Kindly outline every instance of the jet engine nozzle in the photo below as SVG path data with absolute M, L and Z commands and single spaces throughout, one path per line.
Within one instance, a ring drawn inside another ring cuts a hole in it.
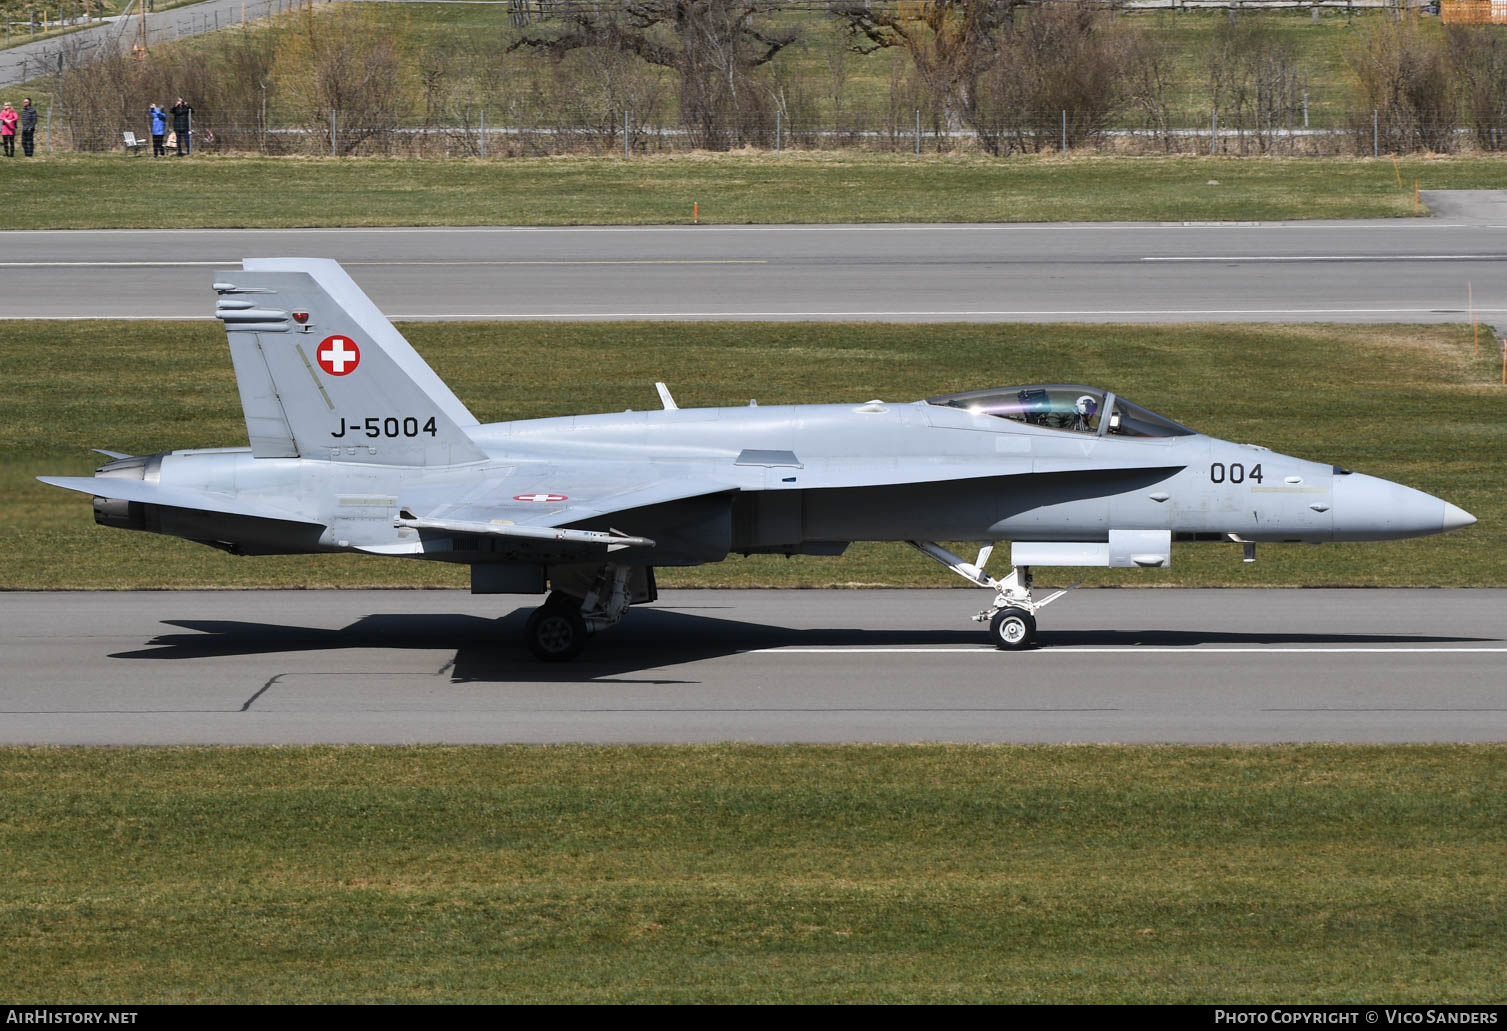
M 147 530 L 147 506 L 140 502 L 133 502 L 97 495 L 93 499 L 94 518 L 98 525 L 137 530 Z M 161 455 L 129 457 L 113 461 L 97 468 L 95 472 L 95 479 L 121 479 L 160 482 Z

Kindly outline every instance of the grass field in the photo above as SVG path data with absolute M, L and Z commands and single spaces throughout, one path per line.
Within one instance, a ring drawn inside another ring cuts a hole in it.
M 968 388 L 1035 382 L 1084 382 L 1103 386 L 1204 432 L 1354 468 L 1440 495 L 1477 515 L 1479 525 L 1452 534 L 1398 543 L 1263 547 L 1255 565 L 1242 565 L 1235 545 L 1178 545 L 1171 570 L 1082 570 L 1090 584 L 1266 586 L 1267 585 L 1507 585 L 1507 504 L 1499 476 L 1507 433 L 1499 366 L 1489 345 L 1473 359 L 1470 327 L 941 325 L 741 324 L 417 324 L 403 330 L 483 422 L 657 406 L 653 381 L 668 380 L 682 406 L 703 406 L 856 400 L 907 401 Z M 90 446 L 143 454 L 178 448 L 245 444 L 246 436 L 222 329 L 215 324 L 59 323 L 0 323 L 0 486 L 11 506 L 0 536 L 0 587 L 460 586 L 466 569 L 352 556 L 240 558 L 171 538 L 96 527 L 86 497 L 35 483 L 36 474 L 87 474 L 98 461 Z M 962 581 L 901 545 L 857 545 L 842 559 L 758 557 L 660 574 L 664 586 L 962 585 Z
M 1499 1003 L 1507 911 L 1500 859 L 1507 842 L 1507 753 L 1500 747 L 1151 748 L 906 746 L 905 747 L 10 749 L 0 751 L 0 938 L 8 1003 L 487 1002 L 1300 1002 Z
M 1390 159 L 1076 158 L 913 157 L 832 153 L 786 154 L 748 153 L 619 159 L 579 158 L 421 160 L 203 157 L 163 160 L 121 154 L 61 156 L 13 162 L 0 182 L 0 229 L 460 225 L 665 224 L 690 222 L 694 202 L 704 223 L 979 222 L 1144 220 L 1252 220 L 1412 216 L 1414 180 L 1424 189 L 1503 187 L 1507 170 L 1501 159 L 1454 158 L 1402 159 L 1400 175 Z

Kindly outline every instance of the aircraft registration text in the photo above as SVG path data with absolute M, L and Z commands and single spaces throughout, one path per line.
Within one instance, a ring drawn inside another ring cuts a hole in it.
M 349 434 L 375 438 L 415 437 L 426 434 L 432 437 L 437 435 L 436 419 L 432 416 L 421 423 L 417 417 L 388 417 L 368 417 L 363 420 L 341 418 L 339 431 L 330 433 L 332 438 L 343 438 Z

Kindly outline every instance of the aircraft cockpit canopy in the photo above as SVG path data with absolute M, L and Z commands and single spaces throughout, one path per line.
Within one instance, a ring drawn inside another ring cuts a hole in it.
M 1157 437 L 1193 435 L 1195 431 L 1099 388 L 1067 384 L 1041 384 L 969 391 L 926 399 L 927 403 L 1054 429 L 1098 435 Z

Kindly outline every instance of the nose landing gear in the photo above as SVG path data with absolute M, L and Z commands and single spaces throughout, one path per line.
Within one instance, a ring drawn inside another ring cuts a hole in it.
M 1071 587 L 1060 590 L 1038 601 L 1032 595 L 1032 576 L 1030 566 L 1015 567 L 1003 580 L 991 577 L 984 570 L 993 549 L 993 545 L 982 547 L 975 562 L 970 563 L 934 542 L 908 541 L 911 546 L 976 585 L 993 589 L 997 593 L 991 606 L 972 617 L 974 621 L 989 623 L 991 641 L 1002 650 L 1017 651 L 1034 647 L 1036 642 L 1036 616 L 1040 609 L 1063 596 Z

